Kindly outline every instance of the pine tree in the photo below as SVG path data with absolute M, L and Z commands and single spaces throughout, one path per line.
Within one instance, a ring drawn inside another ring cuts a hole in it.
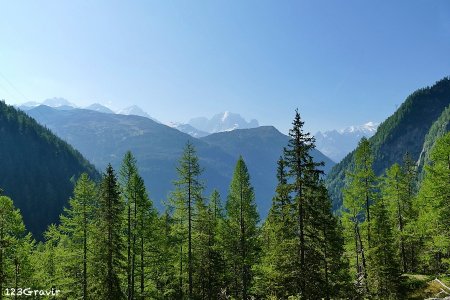
M 214 190 L 211 195 L 208 206 L 201 201 L 197 201 L 197 216 L 194 224 L 195 240 L 195 252 L 196 274 L 197 277 L 194 281 L 199 289 L 198 295 L 203 299 L 217 299 L 220 293 L 221 282 L 224 271 L 224 262 L 221 253 L 219 235 L 220 227 L 223 223 L 223 216 L 220 195 L 218 191 Z
M 120 192 L 116 176 L 112 167 L 108 165 L 101 184 L 100 189 L 99 205 L 96 216 L 97 223 L 95 224 L 97 230 L 95 234 L 96 245 L 95 254 L 95 295 L 95 299 L 123 299 L 123 294 L 120 283 L 120 278 L 123 272 L 124 266 L 124 261 L 123 252 L 124 247 L 122 234 L 123 216 L 124 205 L 120 197 Z
M 292 208 L 290 216 L 291 220 L 295 226 L 291 229 L 295 230 L 295 241 L 297 248 L 295 251 L 296 257 L 291 258 L 295 265 L 294 270 L 291 270 L 291 278 L 296 294 L 300 295 L 307 298 L 312 296 L 310 289 L 315 283 L 315 278 L 313 274 L 316 271 L 314 266 L 308 264 L 313 261 L 314 256 L 309 239 L 307 232 L 309 229 L 308 219 L 311 214 L 310 207 L 314 192 L 317 187 L 317 181 L 318 175 L 323 173 L 317 169 L 324 163 L 315 163 L 309 152 L 314 148 L 314 138 L 307 132 L 302 131 L 304 123 L 301 119 L 297 109 L 296 111 L 293 126 L 289 133 L 290 138 L 288 146 L 284 152 L 284 160 L 288 169 L 287 176 L 289 183 L 289 190 L 292 195 Z
M 431 164 L 425 167 L 425 176 L 420 188 L 415 204 L 416 209 L 419 213 L 416 225 L 423 242 L 422 244 L 420 256 L 422 267 L 425 271 L 437 273 L 449 271 L 450 265 L 450 231 L 447 229 L 450 228 L 450 186 L 449 182 L 450 174 L 450 133 L 444 134 L 444 136 L 437 140 L 431 152 Z
M 135 263 L 135 257 L 136 251 L 135 247 L 136 235 L 136 204 L 137 200 L 136 181 L 133 181 L 133 177 L 137 172 L 136 160 L 130 151 L 127 151 L 124 156 L 119 174 L 120 175 L 119 179 L 123 197 L 125 201 L 126 215 L 126 230 L 127 260 L 126 268 L 127 274 L 127 299 L 129 300 L 134 299 L 135 287 L 134 283 Z
M 15 208 L 11 199 L 5 196 L 0 196 L 0 299 L 3 299 L 3 293 L 5 288 L 17 288 L 18 286 L 17 274 L 18 270 L 18 258 L 17 253 L 21 245 L 21 241 L 25 235 L 25 228 L 19 210 Z
M 376 178 L 372 168 L 373 158 L 369 141 L 365 138 L 362 138 L 358 145 L 355 155 L 354 167 L 352 171 L 346 174 L 346 185 L 343 192 L 344 196 L 343 222 L 346 232 L 346 246 L 349 257 L 357 269 L 354 274 L 356 278 L 356 286 L 359 291 L 369 294 L 369 287 L 367 279 L 367 252 L 370 248 L 371 231 L 370 208 L 376 193 Z M 366 234 L 364 237 L 361 230 L 366 229 Z
M 258 228 L 259 216 L 256 208 L 254 191 L 250 181 L 250 177 L 245 162 L 241 156 L 237 162 L 232 179 L 226 204 L 226 215 L 224 227 L 224 255 L 230 270 L 233 277 L 230 281 L 229 288 L 230 293 L 236 298 L 243 299 L 248 299 L 252 281 L 252 267 L 256 264 L 260 247 L 258 243 Z
M 408 156 L 405 156 L 405 161 L 403 166 L 395 164 L 388 169 L 382 183 L 382 198 L 386 201 L 390 216 L 390 218 L 395 226 L 394 226 L 394 236 L 396 247 L 398 250 L 403 273 L 413 269 L 411 264 L 413 243 L 410 236 L 408 235 L 407 228 L 414 219 L 412 208 L 412 204 L 413 194 L 412 190 L 415 182 L 414 171 Z
M 373 221 L 372 242 L 368 257 L 369 266 L 368 271 L 372 294 L 378 298 L 383 299 L 397 299 L 400 272 L 399 271 L 398 263 L 396 259 L 394 247 L 394 241 L 391 224 L 387 207 L 383 198 L 379 198 L 373 206 Z
M 202 192 L 204 188 L 202 183 L 199 178 L 202 171 L 199 165 L 198 160 L 194 146 L 189 141 L 185 148 L 182 156 L 177 167 L 178 179 L 174 182 L 175 186 L 175 190 L 172 195 L 171 204 L 174 208 L 173 218 L 175 219 L 174 233 L 178 241 L 179 253 L 179 292 L 178 299 L 185 299 L 185 279 L 186 271 L 184 263 L 187 262 L 187 298 L 192 300 L 194 296 L 193 291 L 194 291 L 193 276 L 194 271 L 193 247 L 193 225 L 196 211 L 196 203 L 203 201 Z M 187 249 L 187 258 L 185 252 Z
M 255 293 L 261 297 L 271 295 L 280 298 L 286 298 L 290 293 L 285 291 L 290 289 L 286 285 L 289 272 L 289 267 L 285 264 L 288 259 L 288 254 L 292 248 L 290 244 L 295 235 L 292 230 L 295 224 L 290 217 L 292 207 L 291 198 L 289 194 L 289 187 L 287 183 L 286 167 L 286 163 L 281 156 L 277 163 L 277 176 L 278 184 L 276 190 L 276 194 L 272 200 L 272 205 L 267 218 L 261 229 L 260 242 L 262 246 L 260 263 L 255 267 L 256 271 Z
M 75 292 L 75 297 L 83 299 L 88 299 L 88 262 L 93 260 L 90 256 L 92 252 L 92 239 L 91 234 L 93 229 L 94 217 L 94 210 L 97 205 L 97 192 L 95 183 L 91 181 L 86 173 L 83 173 L 77 181 L 74 191 L 74 196 L 69 201 L 69 208 L 65 208 L 64 213 L 60 218 L 61 220 L 60 230 L 67 236 L 70 243 L 65 251 L 69 252 L 72 254 L 69 260 L 66 260 L 67 268 L 72 271 L 67 273 L 67 277 L 70 277 L 70 289 Z M 79 275 L 81 272 L 81 278 Z

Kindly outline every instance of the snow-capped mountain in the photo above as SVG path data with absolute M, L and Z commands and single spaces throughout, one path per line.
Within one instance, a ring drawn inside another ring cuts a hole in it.
M 363 136 L 368 138 L 375 134 L 379 124 L 374 122 L 369 122 L 365 124 L 356 126 L 350 126 L 344 129 L 321 132 L 320 131 L 315 134 L 316 142 L 316 148 L 324 154 L 336 162 L 338 162 L 343 159 L 346 155 L 356 148 L 357 144 Z
M 200 138 L 209 135 L 209 133 L 199 130 L 188 124 L 176 123 L 177 122 L 172 122 L 167 125 L 169 126 L 176 129 L 180 131 L 188 134 L 196 138 Z
M 105 106 L 98 103 L 95 103 L 90 105 L 84 108 L 86 109 L 104 113 L 114 114 L 115 112 L 109 108 Z
M 156 119 L 152 118 L 149 114 L 139 107 L 135 105 L 133 105 L 128 107 L 127 107 L 116 112 L 117 114 L 128 115 L 134 115 L 148 118 L 153 120 L 154 121 L 158 122 Z
M 44 100 L 42 103 L 37 102 L 33 101 L 26 102 L 22 104 L 18 105 L 14 105 L 23 111 L 27 111 L 41 105 L 49 106 L 50 107 L 61 110 L 68 110 L 73 109 L 77 107 L 76 105 L 63 98 L 58 97 L 54 97 L 54 98 Z
M 258 121 L 254 119 L 248 122 L 241 116 L 239 114 L 226 111 L 215 115 L 210 119 L 203 117 L 199 117 L 191 119 L 188 124 L 201 131 L 212 133 L 227 131 L 230 131 L 236 129 L 240 129 L 260 127 Z
M 63 98 L 59 97 L 55 97 L 53 98 L 47 99 L 42 102 L 42 104 L 50 107 L 57 108 L 74 108 L 78 107 L 74 104 Z
M 337 131 L 342 134 L 351 133 L 360 134 L 364 134 L 366 137 L 371 136 L 375 133 L 379 125 L 379 123 L 372 122 L 368 122 L 368 123 L 362 125 L 354 126 L 350 126 L 346 128 Z

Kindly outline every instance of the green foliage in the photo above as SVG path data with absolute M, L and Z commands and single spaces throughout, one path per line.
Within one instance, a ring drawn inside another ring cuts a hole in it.
M 448 272 L 450 264 L 450 233 L 448 229 L 450 228 L 450 186 L 449 182 L 450 174 L 450 132 L 447 132 L 444 136 L 437 140 L 431 152 L 430 158 L 431 164 L 426 167 L 425 176 L 420 188 L 418 196 L 416 200 L 415 205 L 419 213 L 417 224 L 418 232 L 423 243 L 423 246 L 420 253 L 421 261 L 426 272 Z
M 124 205 L 120 196 L 120 192 L 116 176 L 110 164 L 107 168 L 100 186 L 100 196 L 96 215 L 95 232 L 96 239 L 94 251 L 94 274 L 95 279 L 94 284 L 94 297 L 97 299 L 123 299 L 123 291 L 121 286 L 120 279 L 123 275 L 124 267 L 124 259 L 123 255 L 124 243 L 122 233 Z
M 369 139 L 373 152 L 374 161 L 373 168 L 376 175 L 382 175 L 385 169 L 396 163 L 401 163 L 403 158 L 404 153 L 408 152 L 413 160 L 417 161 L 423 148 L 425 137 L 433 124 L 450 104 L 450 78 L 446 77 L 436 83 L 432 86 L 418 90 L 411 94 L 398 109 L 395 113 L 383 122 L 379 127 L 375 135 Z M 355 151 L 349 154 L 339 163 L 335 165 L 327 177 L 327 187 L 331 195 L 334 209 L 338 209 L 341 207 L 343 198 L 342 191 L 345 181 L 345 174 L 352 166 L 354 159 Z
M 421 152 L 419 157 L 418 162 L 420 172 L 418 177 L 419 181 L 422 181 L 425 173 L 425 169 L 424 166 L 430 164 L 430 153 L 436 141 L 446 133 L 450 130 L 450 104 L 442 113 L 441 115 L 433 124 L 425 137 L 425 141 L 423 145 L 423 148 Z
M 258 227 L 259 217 L 256 206 L 254 193 L 247 167 L 241 156 L 237 161 L 225 207 L 226 213 L 223 229 L 223 253 L 229 274 L 227 291 L 236 298 L 246 299 L 249 297 L 253 277 L 252 268 L 258 260 L 259 252 L 258 233 Z
M 376 298 L 383 299 L 397 299 L 398 293 L 399 278 L 400 274 L 397 258 L 398 257 L 393 255 L 394 251 L 394 239 L 392 231 L 392 227 L 389 216 L 386 204 L 383 198 L 379 198 L 373 206 L 373 218 L 372 225 L 373 225 L 371 245 L 368 252 L 368 277 L 372 293 Z
M 29 284 L 32 270 L 29 262 L 29 258 L 33 245 L 33 241 L 30 235 L 26 235 L 24 226 L 21 215 L 19 210 L 15 208 L 11 199 L 5 196 L 0 196 L 0 290 L 2 294 L 5 288 L 15 288 L 20 287 L 24 284 Z
M 350 292 L 347 261 L 343 255 L 343 243 L 341 230 L 336 217 L 331 214 L 331 205 L 326 189 L 318 178 L 321 172 L 317 169 L 321 164 L 314 163 L 309 153 L 314 147 L 314 139 L 307 133 L 303 133 L 303 124 L 297 111 L 290 134 L 291 138 L 283 157 L 278 160 L 277 174 L 278 184 L 269 215 L 262 228 L 260 238 L 260 242 L 262 246 L 261 260 L 259 264 L 255 266 L 255 293 L 262 297 L 269 295 L 275 298 L 288 299 L 299 297 L 308 298 L 327 298 L 348 296 Z
M 50 223 L 56 223 L 73 190 L 72 178 L 76 178 L 86 171 L 93 179 L 98 179 L 99 175 L 92 165 L 82 157 L 80 153 L 74 149 L 68 144 L 57 137 L 48 129 L 40 125 L 33 119 L 21 111 L 0 101 L 0 186 L 4 189 L 4 194 L 13 198 L 17 207 L 21 210 L 25 224 L 37 239 L 42 239 L 42 234 Z

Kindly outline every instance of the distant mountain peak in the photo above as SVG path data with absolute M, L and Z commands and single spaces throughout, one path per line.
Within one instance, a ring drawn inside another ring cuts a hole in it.
M 210 133 L 222 132 L 227 131 L 231 131 L 237 129 L 255 128 L 259 126 L 258 121 L 254 119 L 250 121 L 246 121 L 240 114 L 229 112 L 231 111 L 226 111 L 215 115 L 209 119 L 205 117 L 199 117 L 191 119 L 188 124 L 199 130 Z
M 368 138 L 374 135 L 379 125 L 377 122 L 370 121 L 362 125 L 350 126 L 343 129 L 320 132 L 320 131 L 315 134 L 316 142 L 316 148 L 336 162 L 338 162 L 354 149 L 355 149 L 359 141 L 363 136 Z
M 84 109 L 96 111 L 98 112 L 114 114 L 114 111 L 107 107 L 107 106 L 97 103 L 95 103 L 88 106 Z
M 371 136 L 371 135 L 375 134 L 376 131 L 380 123 L 370 121 L 362 125 L 350 126 L 346 128 L 337 131 L 342 134 L 349 133 L 360 132 Z
M 117 110 L 117 114 L 128 115 L 134 115 L 148 118 L 159 123 L 160 122 L 153 118 L 147 113 L 143 109 L 136 105 L 131 105 L 131 106 L 124 108 L 118 111 Z
M 64 107 L 69 107 L 76 108 L 77 106 L 66 99 L 61 97 L 53 97 L 55 98 L 50 98 L 43 101 L 42 104 L 48 106 L 55 108 Z

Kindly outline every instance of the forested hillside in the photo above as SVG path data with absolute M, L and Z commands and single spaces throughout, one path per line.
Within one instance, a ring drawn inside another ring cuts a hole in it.
M 373 168 L 374 156 L 369 140 L 362 138 L 355 153 L 343 187 L 344 200 L 341 217 L 333 213 L 329 196 L 321 176 L 323 164 L 313 160 L 314 138 L 303 130 L 304 123 L 297 111 L 289 137 L 275 167 L 274 175 L 277 180 L 268 217 L 262 220 L 258 211 L 251 171 L 242 155 L 235 160 L 232 177 L 228 182 L 228 194 L 225 198 L 216 190 L 207 194 L 205 186 L 212 183 L 202 180 L 204 169 L 193 143 L 187 142 L 175 166 L 176 174 L 162 213 L 156 210 L 140 172 L 140 163 L 131 152 L 126 152 L 116 170 L 109 164 L 98 182 L 85 173 L 79 177 L 73 189 L 73 194 L 57 225 L 51 224 L 44 233 L 45 241 L 36 243 L 24 228 L 20 212 L 9 197 L 0 196 L 0 221 L 1 239 L 9 241 L 0 248 L 0 289 L 6 286 L 6 294 L 13 297 L 16 292 L 37 292 L 67 299 L 203 299 L 415 299 L 450 294 L 448 271 L 450 267 L 449 201 L 450 195 L 448 158 L 450 154 L 450 132 L 444 133 L 432 144 L 423 179 L 417 190 L 417 167 L 407 154 L 401 164 L 392 164 L 382 176 L 376 176 Z
M 254 175 L 252 179 L 259 211 L 263 217 L 267 216 L 274 190 L 276 186 L 276 179 L 274 175 L 276 162 L 288 140 L 287 136 L 281 133 L 273 127 L 268 126 L 249 129 L 239 129 L 228 132 L 216 133 L 203 138 L 197 139 L 179 131 L 144 117 L 107 114 L 81 109 L 59 110 L 44 106 L 40 106 L 26 112 L 39 122 L 50 128 L 59 136 L 71 144 L 78 150 L 98 168 L 103 170 L 110 162 L 114 168 L 119 167 L 123 156 L 128 150 L 132 151 L 140 163 L 141 174 L 147 185 L 158 209 L 163 209 L 163 204 L 171 188 L 173 180 L 176 176 L 175 166 L 178 158 L 181 154 L 184 144 L 189 140 L 196 147 L 200 161 L 206 170 L 202 175 L 202 180 L 207 180 L 206 191 L 211 192 L 214 186 L 222 195 L 226 195 L 228 191 L 227 181 L 231 180 L 233 163 L 241 154 L 248 164 L 248 168 Z M 314 148 L 311 153 L 315 160 L 325 162 L 324 170 L 328 172 L 334 163 Z
M 57 137 L 49 130 L 24 113 L 0 101 L 0 187 L 4 194 L 14 199 L 16 206 L 20 209 L 27 227 L 35 236 L 39 238 L 48 225 L 57 221 L 63 207 L 71 196 L 76 179 L 84 172 L 88 173 L 92 178 L 97 179 L 99 175 L 93 166 L 68 144 Z
M 376 175 L 381 175 L 385 169 L 395 163 L 400 163 L 407 151 L 414 161 L 418 160 L 424 146 L 425 137 L 433 124 L 450 104 L 450 78 L 445 78 L 433 84 L 433 86 L 420 89 L 411 94 L 404 102 L 397 111 L 379 126 L 375 135 L 369 139 L 370 144 L 374 154 L 374 162 L 373 167 Z M 339 209 L 342 203 L 342 189 L 344 185 L 344 180 L 345 174 L 351 167 L 355 153 L 354 151 L 349 154 L 339 163 L 335 165 L 327 177 L 326 185 L 332 198 L 334 209 Z

